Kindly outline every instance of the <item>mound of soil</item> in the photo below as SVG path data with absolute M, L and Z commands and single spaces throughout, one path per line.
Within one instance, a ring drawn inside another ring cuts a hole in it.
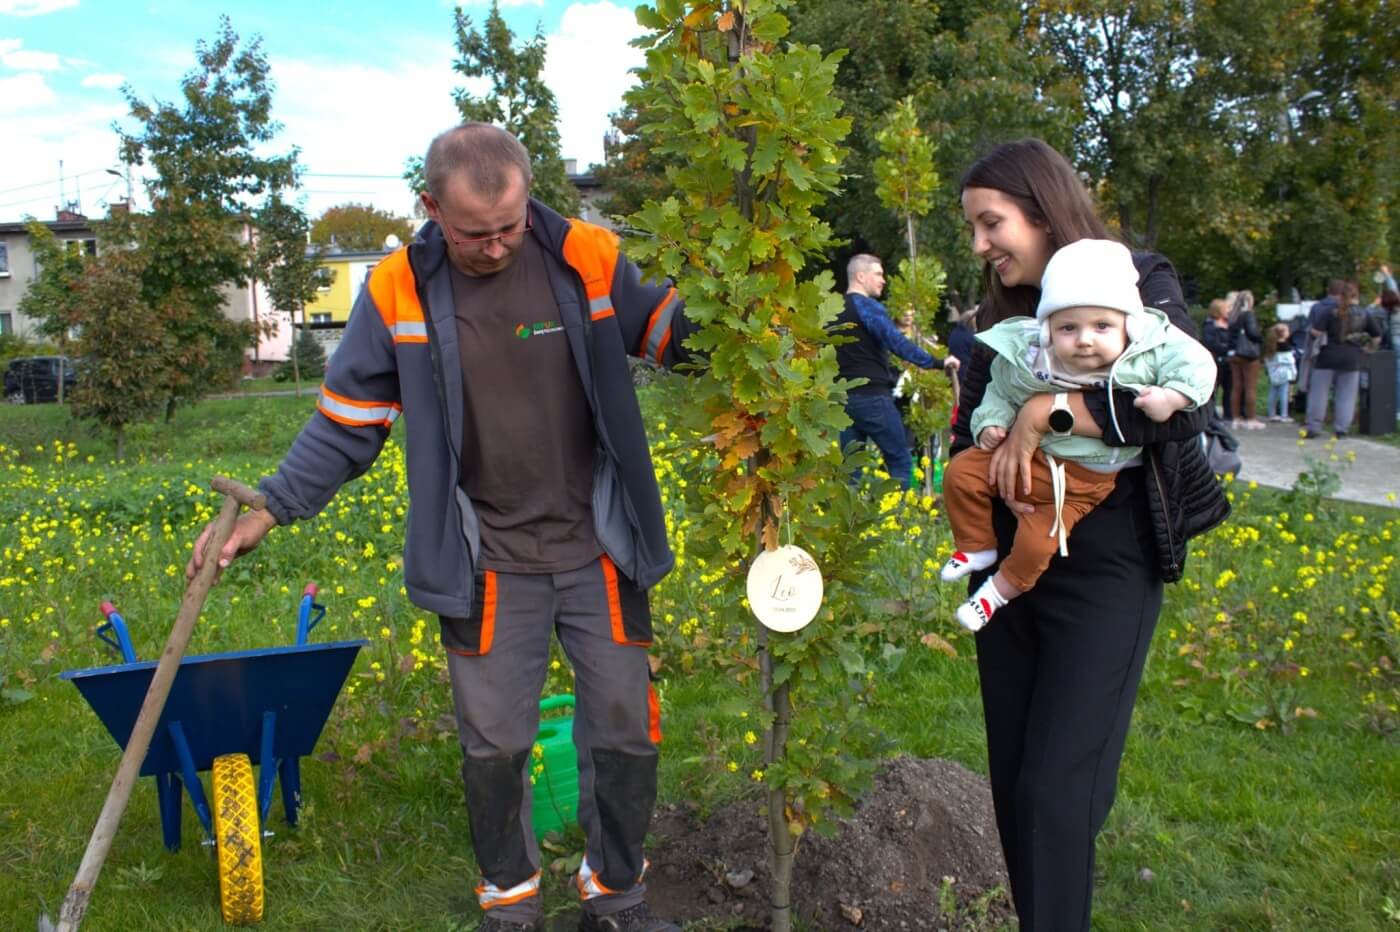
M 873 787 L 833 837 L 805 836 L 799 845 L 794 872 L 793 901 L 800 917 L 813 929 L 928 930 L 994 927 L 1012 918 L 1006 893 L 983 896 L 996 888 L 1008 889 L 986 780 L 955 763 L 934 759 L 895 758 L 877 774 Z M 769 876 L 766 828 L 757 800 L 715 812 L 702 822 L 693 806 L 683 804 L 661 807 L 653 821 L 654 842 L 649 848 L 648 900 L 658 914 L 680 922 L 759 930 L 767 926 Z M 939 904 L 945 877 L 951 878 L 958 905 L 955 915 L 941 915 Z

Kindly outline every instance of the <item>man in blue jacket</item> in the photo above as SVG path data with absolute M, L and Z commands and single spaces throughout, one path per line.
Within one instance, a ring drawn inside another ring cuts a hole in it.
M 889 475 L 912 486 L 912 458 L 904 426 L 891 394 L 900 374 L 889 358 L 891 353 L 906 361 L 925 369 L 943 368 L 951 378 L 960 365 L 954 356 L 940 361 L 915 344 L 900 332 L 878 299 L 885 289 L 885 276 L 881 261 L 873 255 L 859 254 L 850 259 L 847 267 L 848 285 L 844 307 L 836 321 L 840 334 L 855 339 L 837 346 L 839 373 L 843 379 L 866 379 L 865 384 L 849 390 L 845 409 L 853 424 L 841 433 L 840 442 L 843 449 L 856 442 L 871 440 L 880 448 Z
M 659 713 L 646 662 L 652 631 L 647 591 L 673 567 L 662 507 L 626 356 L 635 355 L 666 366 L 688 358 L 682 343 L 691 331 L 674 288 L 644 281 L 609 231 L 564 218 L 529 196 L 531 157 L 515 138 L 495 127 L 474 122 L 446 131 L 433 140 L 425 160 L 427 222 L 410 245 L 386 257 L 372 272 L 329 364 L 317 409 L 274 475 L 261 482 L 268 510 L 244 514 L 219 558 L 221 567 L 255 547 L 271 527 L 316 515 L 342 485 L 370 468 L 398 417 L 405 418 L 408 507 L 403 582 L 413 603 L 439 616 L 464 758 L 462 770 L 474 851 L 483 878 L 474 891 L 486 915 L 478 929 L 506 932 L 541 929 L 540 857 L 530 822 L 529 767 L 553 633 L 574 666 L 580 779 L 579 818 L 587 839 L 578 877 L 583 932 L 665 932 L 678 927 L 653 916 L 645 900 L 643 844 L 655 798 Z M 207 528 L 186 571 L 192 575 L 203 560 Z

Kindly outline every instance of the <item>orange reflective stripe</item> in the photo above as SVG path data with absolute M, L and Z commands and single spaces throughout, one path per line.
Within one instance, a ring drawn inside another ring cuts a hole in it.
M 611 293 L 618 254 L 618 238 L 608 230 L 578 220 L 570 220 L 568 233 L 563 246 L 563 258 L 578 274 L 583 281 L 590 304 L 590 313 L 599 314 L 602 304 L 599 299 L 610 302 L 609 297 Z
M 653 744 L 660 744 L 662 740 L 660 705 L 658 694 L 653 684 L 648 683 L 648 703 L 649 737 Z
M 497 575 L 495 571 L 484 570 L 484 590 L 482 610 L 482 626 L 480 644 L 480 653 L 485 654 L 489 652 L 493 640 L 497 606 Z
M 600 558 L 600 562 L 604 576 L 608 602 L 610 622 L 613 640 L 617 643 L 626 643 L 626 638 L 622 615 L 620 598 L 618 590 L 616 569 L 610 558 L 605 555 Z
M 485 910 L 520 902 L 539 893 L 541 873 L 537 872 L 527 880 L 507 890 L 503 890 L 492 883 L 485 880 L 474 888 L 480 907 Z
M 396 343 L 427 343 L 425 317 L 415 289 L 412 271 L 409 265 L 407 247 L 403 247 L 382 260 L 371 272 L 367 286 L 381 319 Z
M 336 393 L 322 385 L 317 407 L 322 414 L 335 422 L 352 427 L 379 426 L 390 427 L 401 414 L 402 408 L 399 403 L 393 402 L 356 400 Z
M 666 293 L 651 314 L 641 342 L 639 354 L 643 359 L 651 359 L 660 364 L 665 350 L 671 338 L 670 325 L 674 310 L 674 304 L 677 300 L 677 291 L 673 286 Z M 656 349 L 652 349 L 654 339 Z

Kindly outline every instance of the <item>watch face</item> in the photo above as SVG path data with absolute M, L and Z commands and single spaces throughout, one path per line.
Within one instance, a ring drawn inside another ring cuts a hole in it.
M 1051 429 L 1058 433 L 1067 433 L 1072 430 L 1074 423 L 1074 417 L 1071 411 L 1063 409 L 1055 409 L 1050 412 L 1048 416 L 1048 423 Z

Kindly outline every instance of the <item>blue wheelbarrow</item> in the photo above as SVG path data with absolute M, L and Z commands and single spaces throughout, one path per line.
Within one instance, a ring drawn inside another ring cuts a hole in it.
M 209 559 L 186 593 L 179 619 L 159 663 L 138 661 L 123 618 L 109 602 L 101 605 L 105 620 L 96 635 L 122 653 L 123 664 L 61 673 L 76 686 L 125 753 L 77 877 L 64 904 L 58 929 L 77 928 L 136 777 L 154 777 L 165 846 L 173 852 L 180 848 L 182 799 L 187 794 L 218 863 L 221 911 L 228 924 L 256 923 L 263 918 L 264 898 L 261 844 L 276 782 L 280 779 L 285 818 L 295 826 L 300 798 L 299 758 L 311 753 L 364 640 L 309 645 L 308 634 L 325 615 L 325 608 L 315 602 L 316 586 L 308 585 L 301 595 L 294 646 L 185 657 L 182 650 L 202 606 L 217 561 Z M 224 511 L 236 518 L 238 502 L 261 508 L 261 496 L 230 482 L 246 499 L 237 497 L 216 482 L 214 487 L 229 494 Z M 220 535 L 218 523 L 207 553 L 216 554 L 230 534 L 231 518 Z M 198 773 L 211 771 L 210 792 L 207 797 Z

